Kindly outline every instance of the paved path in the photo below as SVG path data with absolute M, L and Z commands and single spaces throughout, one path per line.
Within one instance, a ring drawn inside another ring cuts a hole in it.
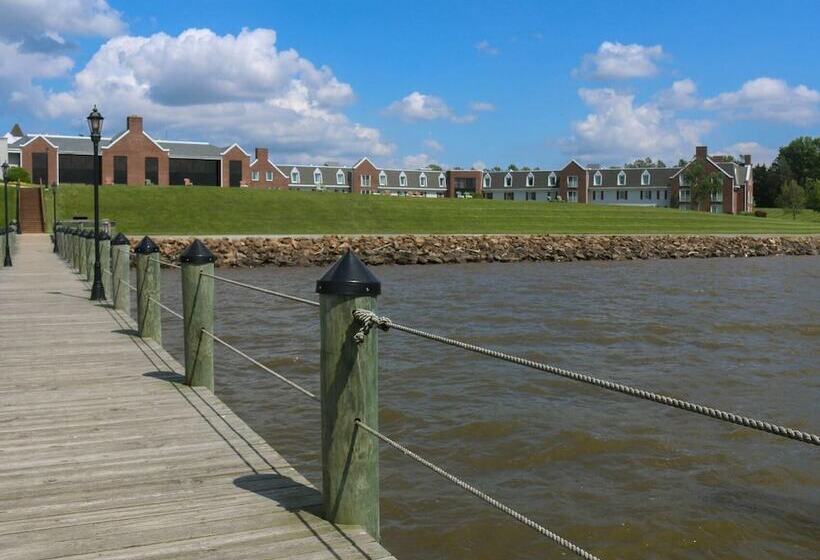
M 0 559 L 220 559 L 390 559 L 390 554 L 358 527 L 338 527 L 319 519 L 321 496 L 305 479 L 209 391 L 179 384 L 184 369 L 159 346 L 136 337 L 131 319 L 88 300 L 89 289 L 52 251 L 47 235 L 22 235 L 12 269 L 0 269 L 0 544 Z

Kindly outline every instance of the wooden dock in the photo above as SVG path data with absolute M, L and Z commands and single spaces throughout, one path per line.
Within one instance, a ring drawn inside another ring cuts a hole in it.
M 361 528 L 334 525 L 321 518 L 321 496 L 314 487 L 208 390 L 181 385 L 184 368 L 157 344 L 136 337 L 134 321 L 109 307 L 89 302 L 89 287 L 54 254 L 47 235 L 21 235 L 13 267 L 0 270 L 0 560 L 71 559 L 248 559 L 390 559 L 390 554 Z

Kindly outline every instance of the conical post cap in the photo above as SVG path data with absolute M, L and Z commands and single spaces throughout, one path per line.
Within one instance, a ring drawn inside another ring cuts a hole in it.
M 351 250 L 344 255 L 317 281 L 316 292 L 320 294 L 360 296 L 378 296 L 381 292 L 381 282 Z
M 114 238 L 111 243 L 113 245 L 128 245 L 131 243 L 130 242 L 126 236 L 121 232 L 120 231 Z
M 134 251 L 137 254 L 149 254 L 159 252 L 159 248 L 153 241 L 149 236 L 145 236 L 140 242 Z
M 201 240 L 195 239 L 183 252 L 180 257 L 180 261 L 187 264 L 200 265 L 207 264 L 215 262 L 215 256 Z
M 100 231 L 98 235 L 98 239 L 102 241 L 109 240 L 111 239 L 110 235 L 106 232 L 104 231 Z

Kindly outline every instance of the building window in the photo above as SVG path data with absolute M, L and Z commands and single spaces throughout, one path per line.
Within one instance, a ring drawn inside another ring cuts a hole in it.
M 321 170 L 317 169 L 315 169 L 313 175 L 314 184 L 318 185 L 323 183 L 323 178 Z
M 534 175 L 531 173 L 529 173 L 526 180 L 526 186 L 529 187 L 533 187 L 534 185 Z
M 489 192 L 487 193 L 485 193 L 484 197 L 489 200 L 492 200 L 493 198 L 493 193 Z
M 337 185 L 344 185 L 345 183 L 345 179 L 344 172 L 340 169 L 338 169 L 336 175 L 336 181 Z
M 504 186 L 507 187 L 511 187 L 512 185 L 512 175 L 509 173 L 507 173 L 504 179 Z
M 381 171 L 379 175 L 379 186 L 383 187 L 387 185 L 387 176 L 385 172 Z
M 723 195 L 722 191 L 719 191 L 711 193 L 710 197 L 712 202 L 722 202 L 723 199 Z
M 557 177 L 555 173 L 553 172 L 552 171 L 548 177 L 548 186 L 551 187 L 555 187 L 557 183 Z
M 721 213 L 723 207 L 719 204 L 711 204 L 710 208 L 710 212 L 716 214 Z
M 439 188 L 445 188 L 445 176 L 442 174 L 440 174 L 438 180 L 439 184 Z
M 514 200 L 514 192 L 505 192 L 504 195 L 504 200 Z
M 291 183 L 295 184 L 299 184 L 300 182 L 300 173 L 297 169 L 293 168 L 290 175 L 291 177 Z
M 422 188 L 426 188 L 427 186 L 427 179 L 426 175 L 423 173 L 419 175 L 419 187 Z
M 567 179 L 567 187 L 570 188 L 577 188 L 578 186 L 578 177 L 573 175 L 574 176 L 568 176 Z
M 663 191 L 664 195 L 664 200 L 667 200 L 668 198 L 668 190 L 665 190 Z
M 536 199 L 536 192 L 526 192 L 526 200 L 529 201 L 535 201 Z
M 485 173 L 483 181 L 484 187 L 485 189 L 489 189 L 491 186 L 491 179 L 490 175 L 486 174 Z
M 601 190 L 603 191 L 599 191 L 599 199 L 600 201 L 604 201 L 604 199 L 605 191 Z
M 259 181 L 260 176 L 260 172 L 258 171 L 252 171 L 251 174 L 251 180 L 254 181 Z
M 570 202 L 577 202 L 577 191 L 569 191 L 567 194 L 567 201 Z
M 145 180 L 146 184 L 157 185 L 159 184 L 159 163 L 158 158 L 154 157 L 146 157 L 144 162 L 145 174 Z
M 690 191 L 691 190 L 687 188 L 685 189 L 680 189 L 679 192 L 679 201 L 682 202 L 690 202 L 691 200 L 690 195 L 691 197 Z
M 646 186 L 650 185 L 651 176 L 648 170 L 646 170 L 642 173 L 641 178 L 641 184 L 642 186 Z
M 402 187 L 406 187 L 407 185 L 407 178 L 404 172 L 401 172 L 400 176 L 399 177 L 399 186 Z
M 273 180 L 273 171 L 266 171 L 265 180 L 268 182 L 272 182 Z
M 617 184 L 618 186 L 622 186 L 626 185 L 626 175 L 624 171 L 622 171 L 618 174 L 617 179 Z
M 593 181 L 593 185 L 596 186 L 601 186 L 602 184 L 602 175 L 599 170 L 594 174 Z
M 616 200 L 628 200 L 628 191 L 626 190 L 617 190 L 616 193 Z
M 360 176 L 360 186 L 364 188 L 368 188 L 368 190 L 371 186 L 371 176 L 368 174 L 364 174 Z
M 657 190 L 656 193 L 656 200 L 660 200 L 661 195 L 661 191 L 659 190 Z
M 113 178 L 114 184 L 127 184 L 128 179 L 127 176 L 127 156 L 114 156 L 113 160 L 114 168 L 114 176 Z

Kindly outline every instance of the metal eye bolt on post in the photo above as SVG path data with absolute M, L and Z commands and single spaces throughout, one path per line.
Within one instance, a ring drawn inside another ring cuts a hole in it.
M 105 294 L 102 279 L 100 252 L 99 205 L 99 161 L 98 157 L 102 126 L 104 119 L 94 104 L 94 106 L 87 118 L 93 147 L 94 179 L 94 264 L 93 281 L 90 299 L 94 301 L 105 300 Z
M 12 267 L 12 262 L 9 241 L 9 236 L 8 201 L 8 176 L 9 164 L 5 161 L 2 166 L 2 170 L 4 187 L 4 247 L 4 258 L 3 267 Z

